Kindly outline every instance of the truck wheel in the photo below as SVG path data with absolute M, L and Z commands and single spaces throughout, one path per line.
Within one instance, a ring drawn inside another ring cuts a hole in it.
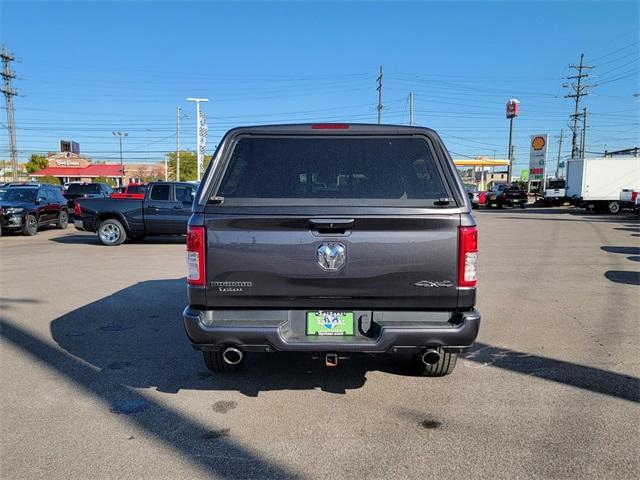
M 65 211 L 61 211 L 57 222 L 56 224 L 56 228 L 61 229 L 66 229 L 68 225 L 68 213 Z
M 424 364 L 421 359 L 421 354 L 415 354 L 415 360 L 416 366 L 420 375 L 427 377 L 440 377 L 448 375 L 452 373 L 455 367 L 457 359 L 457 354 L 448 352 L 440 348 L 438 350 L 440 354 L 440 359 L 437 363 L 429 365 Z
M 607 209 L 610 214 L 617 215 L 620 211 L 621 210 L 620 203 L 616 201 L 612 201 L 614 202 L 611 202 L 607 205 Z
M 233 365 L 225 362 L 222 355 L 223 351 L 219 350 L 217 351 L 202 351 L 203 355 L 204 361 L 207 367 L 211 372 L 218 373 L 227 373 L 232 372 L 237 370 L 242 363 Z
M 36 235 L 38 228 L 38 222 L 37 218 L 33 215 L 30 214 L 25 217 L 22 229 L 22 234 L 28 236 L 32 236 Z
M 102 243 L 107 246 L 116 246 L 122 244 L 126 239 L 126 233 L 122 224 L 117 219 L 107 219 L 100 223 L 98 230 L 98 236 L 101 242 Z

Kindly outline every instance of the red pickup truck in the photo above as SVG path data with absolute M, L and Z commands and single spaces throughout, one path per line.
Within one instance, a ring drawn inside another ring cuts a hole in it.
M 111 194 L 109 198 L 119 198 L 144 199 L 145 193 L 147 188 L 147 184 L 137 183 L 131 183 L 126 186 L 122 187 L 122 191 L 118 190 Z

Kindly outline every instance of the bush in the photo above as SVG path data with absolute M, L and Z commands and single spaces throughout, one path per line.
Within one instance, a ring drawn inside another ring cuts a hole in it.
M 33 177 L 36 178 L 38 182 L 48 184 L 57 185 L 61 185 L 61 182 L 59 178 L 52 176 L 43 176 L 39 177 Z

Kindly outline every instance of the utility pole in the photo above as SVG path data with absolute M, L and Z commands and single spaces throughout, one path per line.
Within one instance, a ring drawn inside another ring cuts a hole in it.
M 2 75 L 4 83 L 0 90 L 5 95 L 8 122 L 10 151 L 10 155 L 13 181 L 17 181 L 18 177 L 18 166 L 14 114 L 13 97 L 17 95 L 16 91 L 11 88 L 11 80 L 15 78 L 15 74 L 10 70 L 10 62 L 14 61 L 15 57 L 3 46 L 0 55 L 3 65 Z
M 410 126 L 414 126 L 414 93 L 412 92 L 410 92 L 409 100 L 410 106 Z
M 377 79 L 378 84 L 377 88 L 378 94 L 378 100 L 377 111 L 378 113 L 377 122 L 379 125 L 381 124 L 383 107 L 382 102 L 382 91 L 383 71 L 383 67 L 384 66 L 380 65 L 379 75 Z
M 563 138 L 563 129 L 561 129 L 561 133 L 559 139 L 559 144 L 557 162 L 556 170 L 555 174 L 555 178 L 559 178 L 559 171 L 561 159 L 561 155 Z
M 176 111 L 176 176 L 175 180 L 180 182 L 180 124 L 181 108 L 177 106 Z
M 186 101 L 192 101 L 196 103 L 196 113 L 197 153 L 197 180 L 199 181 L 201 177 L 201 173 L 204 156 L 204 151 L 203 139 L 201 133 L 202 124 L 200 110 L 200 102 L 207 102 L 210 100 L 206 98 L 195 98 L 189 97 Z
M 577 136 L 578 132 L 578 121 L 581 98 L 588 95 L 587 88 L 595 86 L 596 85 L 586 85 L 582 83 L 583 79 L 589 76 L 588 72 L 587 74 L 582 71 L 594 68 L 593 66 L 584 65 L 584 54 L 581 53 L 579 65 L 570 64 L 569 67 L 573 69 L 577 70 L 577 74 L 566 78 L 569 80 L 575 80 L 575 82 L 562 85 L 566 88 L 571 88 L 573 92 L 564 96 L 567 98 L 571 98 L 575 99 L 575 108 L 574 113 L 572 116 L 573 120 L 572 137 L 572 145 L 571 158 L 578 158 L 578 140 Z
M 114 131 L 112 132 L 114 136 L 119 138 L 119 149 L 120 155 L 121 171 L 120 186 L 124 186 L 124 181 L 125 173 L 124 175 L 123 157 L 122 142 L 122 138 L 128 136 L 127 132 Z
M 581 145 L 582 145 L 581 150 L 581 157 L 584 161 L 587 146 L 586 145 L 586 141 L 587 119 L 587 109 L 586 106 L 583 110 L 582 116 L 583 124 L 582 132 Z

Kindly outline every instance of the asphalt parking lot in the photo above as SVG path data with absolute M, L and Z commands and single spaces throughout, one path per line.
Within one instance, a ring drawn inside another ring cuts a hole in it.
M 0 240 L 1 257 L 2 343 L 0 361 L 1 474 L 3 478 L 275 478 L 636 478 L 640 469 L 640 322 L 640 224 L 636 215 L 600 216 L 564 209 L 478 211 L 481 256 L 478 306 L 484 316 L 478 343 L 449 377 L 432 379 L 409 376 L 403 358 L 382 359 L 359 355 L 331 370 L 303 355 L 279 354 L 248 357 L 244 370 L 229 376 L 211 375 L 185 338 L 180 320 L 185 301 L 184 240 L 152 238 L 143 243 L 109 247 L 99 245 L 95 236 L 74 229 L 41 231 L 36 237 L 4 236 Z

